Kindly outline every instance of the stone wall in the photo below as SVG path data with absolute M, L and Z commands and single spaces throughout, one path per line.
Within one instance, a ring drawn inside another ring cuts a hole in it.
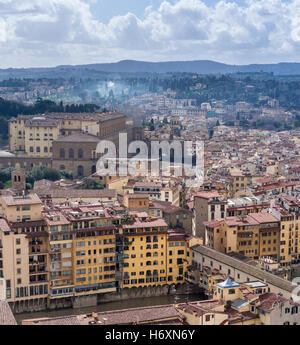
M 128 288 L 123 289 L 119 292 L 108 293 L 82 296 L 78 297 L 73 297 L 59 298 L 50 300 L 45 298 L 41 299 L 32 300 L 10 303 L 10 307 L 15 314 L 27 312 L 33 312 L 71 308 L 77 308 L 92 307 L 102 303 L 133 299 L 142 298 L 164 296 L 171 294 L 186 295 L 188 291 L 189 294 L 203 293 L 203 289 L 199 288 L 199 286 L 189 284 L 178 284 L 175 292 L 173 285 L 154 286 L 150 287 Z

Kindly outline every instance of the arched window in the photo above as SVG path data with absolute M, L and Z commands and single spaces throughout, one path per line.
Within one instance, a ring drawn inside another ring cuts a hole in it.
M 91 174 L 97 173 L 96 172 L 96 166 L 92 166 L 91 170 Z
M 65 158 L 65 152 L 64 148 L 61 148 L 60 151 L 60 158 Z
M 83 158 L 83 151 L 84 150 L 80 149 L 78 151 L 78 156 L 79 160 L 81 158 Z
M 69 149 L 69 158 L 74 158 L 74 151 L 71 147 L 71 149 Z
M 84 175 L 84 170 L 83 166 L 79 165 L 81 166 L 78 166 L 78 173 L 77 174 L 79 178 L 83 177 Z

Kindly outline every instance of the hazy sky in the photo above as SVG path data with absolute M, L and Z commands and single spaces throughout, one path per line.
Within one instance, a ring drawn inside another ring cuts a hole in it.
M 283 61 L 300 62 L 300 0 L 234 0 L 230 1 L 216 0 L 67 0 L 0 0 L 0 68 L 17 67 L 31 67 L 54 66 L 64 64 L 84 64 L 102 62 L 114 62 L 125 59 L 132 59 L 148 61 L 193 60 L 208 59 L 232 64 L 271 63 Z

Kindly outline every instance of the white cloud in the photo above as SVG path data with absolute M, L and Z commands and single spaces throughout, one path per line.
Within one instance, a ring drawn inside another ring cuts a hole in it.
M 300 0 L 292 0 L 288 2 L 282 0 L 249 0 L 243 5 L 221 0 L 214 6 L 208 6 L 202 0 L 179 0 L 174 3 L 165 0 L 158 9 L 148 6 L 142 19 L 131 13 L 113 18 L 106 24 L 99 22 L 91 12 L 90 5 L 94 0 L 15 0 L 0 0 L 0 67 L 44 66 L 48 65 L 92 63 L 106 61 L 117 61 L 121 59 L 166 60 L 175 60 L 210 59 L 230 63 L 259 63 L 283 61 L 299 61 L 300 45 Z

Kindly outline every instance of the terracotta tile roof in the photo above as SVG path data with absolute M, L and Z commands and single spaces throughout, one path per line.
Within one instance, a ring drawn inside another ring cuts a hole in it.
M 235 323 L 249 320 L 259 318 L 259 316 L 248 311 L 244 312 L 239 312 L 231 307 L 227 309 L 226 312 L 228 315 L 229 324 L 231 324 Z
M 198 197 L 206 199 L 215 198 L 221 197 L 221 195 L 217 192 L 199 192 L 195 194 L 194 197 Z
M 276 217 L 269 213 L 265 213 L 262 212 L 258 213 L 253 213 L 249 214 L 249 218 L 250 217 L 256 221 L 256 222 L 261 223 L 272 223 L 280 221 L 276 218 Z
M 53 119 L 46 118 L 45 116 L 36 116 L 30 119 L 25 122 L 25 127 L 58 127 L 58 121 L 57 121 Z
M 51 226 L 60 225 L 64 225 L 71 224 L 67 219 L 62 212 L 55 210 L 50 210 L 52 211 L 48 211 L 42 212 L 44 220 L 45 220 L 47 224 Z
M 257 307 L 261 310 L 266 311 L 264 312 L 270 311 L 274 308 L 274 304 L 277 303 L 283 303 L 289 301 L 288 299 L 278 295 L 274 293 L 267 293 L 259 295 L 259 299 L 260 305 Z M 290 304 L 298 306 L 300 306 L 300 304 L 298 304 L 292 301 L 290 301 Z
M 214 311 L 214 307 L 215 308 L 224 304 L 223 303 L 217 300 L 206 300 L 204 301 L 190 302 L 182 304 L 177 305 L 177 309 L 180 310 L 187 312 L 192 314 L 195 313 L 199 316 L 203 315 L 206 313 Z
M 133 193 L 135 194 L 127 194 L 123 197 L 127 198 L 126 197 L 129 199 L 140 199 L 142 198 L 145 199 L 143 198 L 148 199 L 149 197 L 149 195 L 148 194 L 140 193 L 141 194 L 137 193 Z
M 162 306 L 154 306 L 148 307 L 127 309 L 121 310 L 111 311 L 96 313 L 93 315 L 83 315 L 64 317 L 51 318 L 35 319 L 30 320 L 30 322 L 40 325 L 87 325 L 91 322 L 99 321 L 98 325 L 119 325 L 123 324 L 127 325 L 137 323 L 159 323 L 157 322 L 162 321 L 166 322 L 169 318 L 170 321 L 178 320 L 179 315 L 176 309 L 173 305 L 164 305 Z
M 4 301 L 0 300 L 0 325 L 17 325 L 17 323 L 12 312 L 10 307 L 7 301 Z
M 10 232 L 11 230 L 11 229 L 6 219 L 4 219 L 0 218 L 0 230 L 4 232 Z
M 116 190 L 111 189 L 89 190 L 84 190 L 86 189 L 80 190 L 75 189 L 67 190 L 59 189 L 55 189 L 53 190 L 49 190 L 48 193 L 52 198 L 66 198 L 64 199 L 73 198 L 116 198 L 117 194 Z
M 85 143 L 90 142 L 98 143 L 100 140 L 100 138 L 96 136 L 90 134 L 86 134 L 81 133 L 72 135 L 69 136 L 61 137 L 53 141 L 56 142 L 68 142 L 72 143 L 83 142 Z
M 146 187 L 144 188 L 151 187 L 162 187 L 162 184 L 157 182 L 150 182 L 144 181 L 146 182 L 136 182 L 134 185 L 134 187 Z
M 7 206 L 27 205 L 40 204 L 42 204 L 42 202 L 38 196 L 37 194 L 29 194 L 24 197 L 23 196 L 17 197 L 12 195 L 8 195 L 2 196 L 3 201 L 5 202 Z
M 162 219 L 152 220 L 154 221 L 143 222 L 138 219 L 135 219 L 135 222 L 132 224 L 128 225 L 124 224 L 123 227 L 124 229 L 129 228 L 139 228 L 156 227 L 166 227 L 168 226 L 166 222 Z

